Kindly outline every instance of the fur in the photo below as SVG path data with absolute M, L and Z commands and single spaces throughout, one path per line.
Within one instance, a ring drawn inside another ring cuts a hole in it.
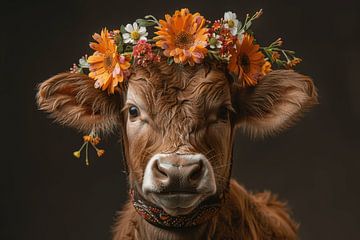
M 273 71 L 259 81 L 255 87 L 245 88 L 230 78 L 223 67 L 210 64 L 203 64 L 194 66 L 168 65 L 165 61 L 145 67 L 134 67 L 132 77 L 118 90 L 120 94 L 110 95 L 93 87 L 94 81 L 83 74 L 67 73 L 59 74 L 40 84 L 37 99 L 39 108 L 49 113 L 59 123 L 84 131 L 88 131 L 95 127 L 99 131 L 107 133 L 119 128 L 122 134 L 122 141 L 128 169 L 130 187 L 136 183 L 141 184 L 145 167 L 150 158 L 157 153 L 170 152 L 203 153 L 209 160 L 214 170 L 218 194 L 224 194 L 225 200 L 219 214 L 210 221 L 196 228 L 181 230 L 166 230 L 152 226 L 139 216 L 128 202 L 120 213 L 114 228 L 114 240 L 127 239 L 238 239 L 244 240 L 297 239 L 297 224 L 291 218 L 285 203 L 278 201 L 276 197 L 268 192 L 253 194 L 248 192 L 234 180 L 228 181 L 230 177 L 233 141 L 236 128 L 240 128 L 255 138 L 277 133 L 292 125 L 304 111 L 317 103 L 317 92 L 310 78 L 290 70 L 279 70 Z M 128 121 L 129 93 L 135 93 L 137 102 L 141 102 L 142 120 L 137 125 Z M 219 113 L 224 106 L 227 110 L 228 118 L 220 120 Z
M 117 222 L 113 229 L 114 235 L 114 240 L 134 240 L 143 240 L 147 239 L 156 240 L 164 239 L 173 240 L 189 239 L 240 240 L 293 240 L 298 239 L 296 235 L 298 226 L 290 217 L 285 203 L 278 201 L 276 197 L 268 192 L 253 194 L 249 193 L 233 179 L 230 183 L 230 189 L 222 208 L 218 216 L 208 223 L 198 228 L 181 231 L 171 231 L 158 228 L 153 226 L 138 216 L 129 202 L 126 206 L 123 211 L 119 213 Z

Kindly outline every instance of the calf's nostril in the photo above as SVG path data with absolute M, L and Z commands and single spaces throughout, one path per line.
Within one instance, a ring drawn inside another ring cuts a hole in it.
M 168 174 L 166 173 L 166 169 L 163 167 L 162 167 L 160 162 L 159 161 L 155 161 L 157 162 L 153 165 L 153 175 L 154 173 L 155 177 L 162 178 L 168 178 Z
M 203 163 L 200 161 L 199 163 L 195 164 L 192 165 L 188 175 L 188 179 L 191 181 L 196 181 L 200 179 L 202 177 L 203 173 Z

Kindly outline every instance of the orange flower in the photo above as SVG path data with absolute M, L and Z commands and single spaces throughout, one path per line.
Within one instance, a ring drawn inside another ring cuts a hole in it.
M 291 68 L 298 64 L 303 60 L 300 58 L 294 57 L 296 58 L 291 59 L 293 60 L 288 60 L 287 63 L 287 67 L 290 68 Z
M 88 135 L 84 135 L 83 138 L 84 142 L 88 142 L 92 140 L 92 136 Z
M 280 55 L 279 52 L 275 51 L 273 51 L 271 56 L 274 62 L 275 61 L 277 60 L 280 59 Z
M 272 71 L 271 66 L 272 66 L 270 62 L 268 61 L 266 61 L 262 66 L 262 71 L 261 69 L 262 75 L 266 75 L 270 72 Z
M 154 33 L 159 36 L 154 37 L 157 46 L 164 49 L 163 54 L 168 57 L 173 57 L 175 62 L 184 64 L 188 62 L 191 66 L 197 63 L 201 63 L 207 52 L 207 33 L 208 29 L 204 27 L 206 21 L 199 13 L 191 14 L 188 9 L 177 10 L 173 16 L 165 15 L 166 20 L 159 20 L 160 26 L 156 27 L 159 31 Z
M 90 77 L 96 80 L 95 87 L 99 88 L 101 87 L 103 91 L 107 89 L 109 93 L 114 93 L 114 88 L 120 83 L 124 80 L 125 71 L 130 67 L 129 59 L 122 55 L 117 52 L 117 47 L 109 34 L 108 30 L 106 28 L 101 31 L 101 35 L 96 33 L 92 36 L 97 43 L 94 42 L 90 43 L 90 47 L 95 50 L 94 54 L 87 59 L 87 60 L 90 65 L 90 70 L 89 77 Z
M 92 144 L 96 145 L 99 144 L 99 143 L 101 139 L 100 138 L 96 136 L 97 137 L 92 138 L 91 140 Z
M 245 34 L 241 42 L 238 39 L 236 43 L 236 48 L 232 51 L 230 61 L 228 65 L 228 70 L 233 74 L 239 78 L 241 86 L 253 86 L 257 84 L 257 79 L 261 76 L 262 72 L 262 67 L 265 62 L 263 53 L 258 49 L 260 49 L 259 45 L 253 43 L 254 37 L 248 34 Z
M 98 149 L 97 152 L 98 157 L 101 157 L 105 152 L 106 151 L 102 149 Z

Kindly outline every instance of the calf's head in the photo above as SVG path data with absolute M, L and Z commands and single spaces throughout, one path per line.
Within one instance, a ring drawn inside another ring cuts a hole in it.
M 146 200 L 160 207 L 169 214 L 175 216 L 189 213 L 210 196 L 220 195 L 226 190 L 231 172 L 232 149 L 234 132 L 237 128 L 243 129 L 253 137 L 271 134 L 287 127 L 306 109 L 316 102 L 316 92 L 310 79 L 291 70 L 276 70 L 265 76 L 255 87 L 243 88 L 231 79 L 222 66 L 203 63 L 195 66 L 169 65 L 165 61 L 145 67 L 136 67 L 127 83 L 122 85 L 118 95 L 109 95 L 93 87 L 94 82 L 85 75 L 73 73 L 65 73 L 54 76 L 40 85 L 37 97 L 40 109 L 47 111 L 58 122 L 81 130 L 88 131 L 93 128 L 102 132 L 109 132 L 120 128 L 131 188 L 135 189 Z

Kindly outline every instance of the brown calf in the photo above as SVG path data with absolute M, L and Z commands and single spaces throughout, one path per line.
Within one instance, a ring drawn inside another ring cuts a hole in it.
M 128 82 L 119 89 L 120 94 L 110 95 L 93 87 L 94 82 L 84 74 L 66 73 L 57 75 L 40 84 L 37 98 L 40 109 L 50 113 L 55 120 L 61 123 L 81 130 L 88 131 L 95 127 L 97 131 L 110 132 L 120 128 L 131 190 L 131 199 L 120 214 L 114 229 L 114 239 L 279 239 L 297 239 L 297 224 L 290 218 L 286 206 L 268 192 L 253 195 L 249 193 L 234 180 L 230 180 L 233 142 L 235 129 L 241 128 L 254 137 L 275 133 L 289 126 L 307 109 L 317 102 L 317 95 L 313 83 L 310 79 L 291 70 L 277 70 L 270 73 L 253 88 L 243 88 L 232 81 L 222 66 L 205 63 L 191 67 L 161 62 L 145 67 L 136 67 Z

